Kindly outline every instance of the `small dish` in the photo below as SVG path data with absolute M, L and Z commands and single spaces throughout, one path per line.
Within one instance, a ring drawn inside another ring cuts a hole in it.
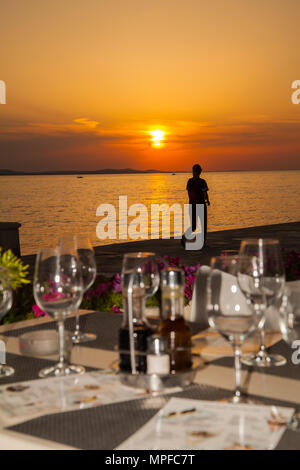
M 59 349 L 58 346 L 58 335 L 57 331 L 53 330 L 40 330 L 29 332 L 24 334 L 19 337 L 19 349 L 21 353 L 25 355 L 36 356 L 44 356 L 57 354 Z

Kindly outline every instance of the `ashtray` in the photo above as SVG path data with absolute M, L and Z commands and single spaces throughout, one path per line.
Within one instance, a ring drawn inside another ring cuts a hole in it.
M 19 337 L 19 349 L 22 354 L 27 355 L 36 356 L 40 356 L 53 355 L 58 353 L 58 335 L 57 331 L 53 330 L 40 330 L 29 332 L 24 334 Z
M 200 355 L 196 354 L 192 354 L 192 367 L 187 370 L 175 373 L 171 373 L 166 375 L 152 374 L 151 375 L 147 374 L 139 373 L 135 375 L 128 373 L 122 372 L 117 369 L 117 375 L 120 379 L 120 382 L 124 385 L 132 387 L 146 389 L 152 392 L 156 392 L 161 391 L 167 388 L 178 387 L 176 386 L 182 387 L 190 385 L 193 381 L 198 371 L 204 367 L 204 361 Z M 115 363 L 111 366 L 115 369 L 119 366 Z

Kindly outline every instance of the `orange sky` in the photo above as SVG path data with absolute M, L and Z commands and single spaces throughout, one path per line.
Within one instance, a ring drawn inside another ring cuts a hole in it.
M 300 0 L 149 0 L 25 0 L 15 0 L 1 5 L 0 54 L 0 79 L 7 83 L 7 105 L 0 105 L 0 168 L 27 170 L 47 170 L 121 168 L 130 167 L 139 169 L 188 170 L 196 160 L 207 170 L 300 168 L 300 105 L 293 105 L 291 83 L 300 77 L 299 30 Z M 152 146 L 149 130 L 164 129 L 166 138 L 161 146 Z

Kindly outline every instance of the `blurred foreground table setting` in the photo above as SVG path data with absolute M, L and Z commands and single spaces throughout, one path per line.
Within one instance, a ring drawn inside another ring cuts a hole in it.
M 2 377 L 0 383 L 1 449 L 118 449 L 123 450 L 196 449 L 300 449 L 297 415 L 300 407 L 300 371 L 295 352 L 298 299 L 299 282 L 286 283 L 282 274 L 268 258 L 268 271 L 260 258 L 265 246 L 274 245 L 265 241 L 258 244 L 258 251 L 233 257 L 226 254 L 199 268 L 196 278 L 190 312 L 184 310 L 184 274 L 179 268 L 165 267 L 159 272 L 156 264 L 161 261 L 154 253 L 132 253 L 124 257 L 122 276 L 123 310 L 121 314 L 79 310 L 80 332 L 94 334 L 93 341 L 70 342 L 71 333 L 78 330 L 76 316 L 76 295 L 83 295 L 82 283 L 77 278 L 67 298 L 73 299 L 73 313 L 64 316 L 56 351 L 49 349 L 47 355 L 38 342 L 53 336 L 59 317 L 30 320 L 0 327 L 1 341 L 5 344 L 7 364 L 14 369 L 14 374 Z M 256 354 L 262 345 L 262 328 L 265 354 L 280 358 L 280 365 L 250 365 L 243 358 Z M 159 318 L 147 317 L 145 312 L 146 298 L 160 291 L 161 311 Z M 28 348 L 28 338 L 34 338 L 34 348 Z

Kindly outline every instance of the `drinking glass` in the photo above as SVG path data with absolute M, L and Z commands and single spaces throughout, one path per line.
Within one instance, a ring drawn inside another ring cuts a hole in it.
M 147 338 L 154 332 L 146 319 L 144 314 L 145 304 L 145 299 L 154 294 L 158 290 L 160 279 L 155 253 L 140 252 L 134 253 L 125 254 L 123 259 L 122 274 L 121 278 L 122 282 L 123 308 L 124 306 L 123 322 L 119 334 L 120 364 L 120 369 L 124 371 L 130 371 L 134 374 L 146 371 L 146 360 Z M 140 353 L 136 356 L 135 351 Z
M 8 270 L 4 268 L 0 268 L 0 318 L 1 320 L 10 309 L 12 305 L 13 301 L 13 297 L 12 290 L 10 285 L 9 276 Z M 13 368 L 9 366 L 0 363 L 0 377 L 11 376 L 15 372 Z M 1 351 L 4 353 L 6 351 Z
M 300 287 L 298 282 L 288 282 L 284 289 L 281 305 L 279 311 L 279 322 L 282 336 L 286 343 L 292 346 L 296 341 L 299 347 L 300 345 Z
M 283 339 L 291 348 L 291 360 L 295 367 L 299 367 L 300 361 L 300 287 L 298 282 L 294 282 L 287 283 L 283 293 L 282 300 L 279 312 L 279 323 Z M 289 424 L 290 429 L 300 432 L 300 412 L 294 414 Z
M 262 320 L 262 313 L 253 309 L 239 288 L 237 277 L 238 269 L 240 258 L 235 256 L 224 255 L 211 259 L 211 269 L 207 283 L 207 313 L 209 325 L 216 330 L 227 340 L 231 343 L 234 353 L 235 377 L 235 391 L 233 397 L 227 401 L 237 404 L 250 402 L 243 393 L 241 385 L 241 347 L 246 338 L 257 330 Z M 249 272 L 251 273 L 252 269 L 252 261 L 250 257 L 247 260 Z
M 65 346 L 65 337 L 64 320 L 81 304 L 83 293 L 83 287 L 80 266 L 76 251 L 69 249 L 64 251 L 62 247 L 56 247 L 42 250 L 38 253 L 36 261 L 33 287 L 34 295 L 36 302 L 41 309 L 57 320 L 59 337 L 59 361 L 57 365 L 40 370 L 39 377 L 52 377 L 63 376 L 73 374 L 80 374 L 86 371 L 83 366 L 69 364 L 67 348 Z
M 69 246 L 73 250 L 77 251 L 77 254 L 80 264 L 84 293 L 91 287 L 95 280 L 97 272 L 97 268 L 96 264 L 95 255 L 92 245 L 88 237 L 77 235 L 74 236 L 62 237 L 59 242 L 60 246 L 66 250 Z M 75 331 L 73 334 L 73 342 L 76 344 L 92 341 L 96 339 L 96 334 L 90 333 L 84 333 L 80 331 L 80 324 L 79 305 L 76 311 L 76 322 Z
M 138 252 L 136 253 L 128 253 L 124 255 L 122 267 L 122 288 L 125 294 L 129 284 L 130 276 L 134 276 L 133 282 L 133 286 L 142 289 L 144 298 L 148 298 L 155 294 L 159 287 L 160 279 L 156 255 L 150 252 Z
M 239 256 L 253 256 L 257 258 L 257 272 L 255 292 L 251 293 L 241 285 L 240 286 L 244 293 L 255 304 L 257 297 L 261 296 L 264 302 L 260 304 L 265 314 L 267 308 L 276 303 L 281 298 L 285 284 L 285 272 L 281 254 L 280 244 L 278 240 L 274 239 L 263 239 L 248 239 L 241 241 Z M 255 355 L 247 355 L 242 357 L 242 363 L 249 366 L 267 367 L 284 365 L 287 361 L 282 355 L 267 354 L 265 343 L 265 325 L 263 322 L 260 329 L 260 347 L 259 352 Z

